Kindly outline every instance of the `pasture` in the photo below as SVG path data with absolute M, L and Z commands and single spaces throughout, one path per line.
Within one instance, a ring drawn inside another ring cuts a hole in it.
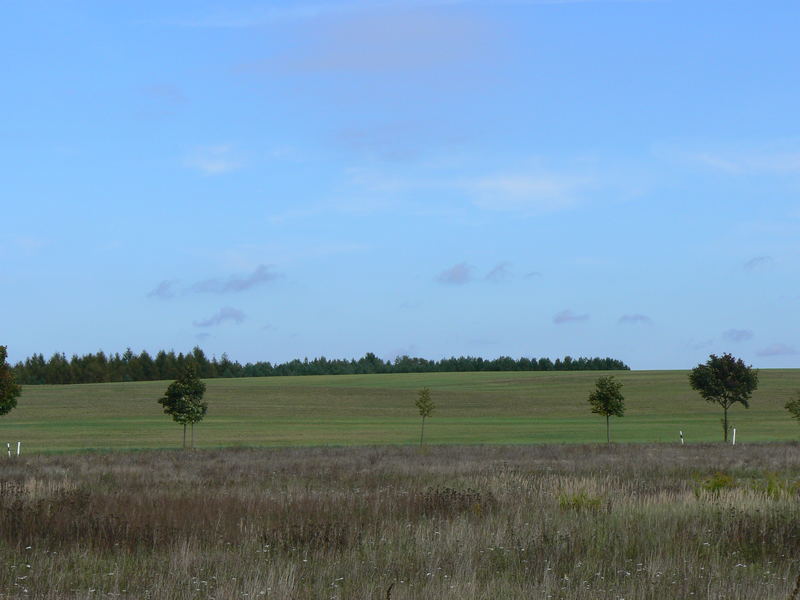
M 426 441 L 432 444 L 502 444 L 589 443 L 605 441 L 605 419 L 590 413 L 587 398 L 597 377 L 611 373 L 623 381 L 627 416 L 612 419 L 612 438 L 618 442 L 676 442 L 681 429 L 689 443 L 721 440 L 721 408 L 703 401 L 689 386 L 686 371 L 587 371 L 579 372 L 489 372 L 215 379 L 207 381 L 208 416 L 196 428 L 197 447 L 417 444 L 420 419 L 413 405 L 418 388 L 430 387 L 437 408 L 426 424 Z M 0 419 L 0 442 L 23 440 L 23 453 L 110 449 L 162 448 L 180 446 L 182 429 L 163 413 L 157 402 L 168 381 L 56 386 L 25 386 L 17 409 Z M 800 389 L 800 369 L 761 370 L 759 387 L 753 397 L 749 411 L 736 404 L 729 413 L 739 442 L 782 441 L 800 439 L 800 426 L 784 411 L 783 404 Z

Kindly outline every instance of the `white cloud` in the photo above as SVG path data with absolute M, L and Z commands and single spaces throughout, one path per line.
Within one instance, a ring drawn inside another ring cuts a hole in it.
M 586 196 L 589 191 L 599 188 L 600 184 L 587 176 L 569 175 L 540 172 L 516 172 L 494 173 L 471 178 L 443 177 L 434 175 L 427 177 L 405 177 L 367 169 L 351 169 L 348 173 L 349 183 L 372 195 L 374 203 L 375 195 L 396 196 L 402 192 L 407 197 L 413 197 L 412 192 L 448 192 L 448 197 L 459 196 L 478 209 L 493 211 L 513 212 L 525 215 L 537 215 L 571 209 L 579 204 Z
M 573 207 L 578 202 L 578 191 L 588 183 L 585 179 L 543 174 L 539 175 L 519 174 L 498 174 L 479 178 L 463 182 L 461 187 L 474 197 L 473 204 L 481 209 L 539 214 L 563 210 Z
M 219 175 L 231 172 L 241 168 L 242 165 L 240 161 L 236 159 L 232 146 L 228 144 L 219 145 L 201 146 L 194 148 L 184 160 L 184 166 L 198 170 L 207 175 Z
M 692 161 L 716 170 L 738 175 L 757 174 L 785 174 L 800 173 L 800 152 L 789 151 L 785 152 L 764 152 L 753 151 L 749 152 L 703 152 L 692 154 L 689 157 Z

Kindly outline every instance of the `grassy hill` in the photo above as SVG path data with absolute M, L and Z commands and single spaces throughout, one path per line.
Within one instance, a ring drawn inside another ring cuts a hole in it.
M 386 444 L 414 444 L 419 438 L 419 418 L 413 406 L 417 389 L 430 386 L 437 409 L 426 424 L 426 441 L 438 444 L 521 444 L 551 442 L 601 442 L 605 440 L 604 419 L 590 413 L 587 398 L 597 377 L 607 373 L 595 372 L 492 372 L 217 379 L 207 381 L 208 417 L 196 427 L 196 444 L 202 447 L 247 445 L 260 446 Z M 181 428 L 162 413 L 157 401 L 169 382 L 136 382 L 61 386 L 25 386 L 18 408 L 0 419 L 0 443 L 23 441 L 23 452 L 56 451 L 96 448 L 146 448 L 180 445 Z M 624 384 L 627 416 L 612 420 L 612 437 L 619 442 L 678 441 L 678 430 L 683 430 L 688 442 L 720 440 L 722 409 L 705 402 L 688 387 L 687 371 L 613 371 Z M 800 437 L 800 426 L 789 418 L 782 405 L 800 388 L 800 369 L 760 370 L 760 385 L 747 411 L 738 404 L 728 413 L 741 441 L 793 440 Z

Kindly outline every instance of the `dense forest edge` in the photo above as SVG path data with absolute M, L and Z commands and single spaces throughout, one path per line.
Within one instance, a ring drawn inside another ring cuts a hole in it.
M 381 359 L 371 352 L 358 359 L 329 359 L 322 357 L 273 364 L 268 361 L 242 364 L 232 360 L 224 353 L 220 359 L 213 357 L 209 359 L 201 348 L 195 347 L 191 352 L 184 354 L 161 350 L 153 357 L 146 351 L 136 354 L 129 348 L 122 354 L 107 355 L 102 351 L 81 356 L 73 355 L 69 360 L 64 353 L 55 353 L 47 361 L 42 354 L 36 354 L 14 365 L 13 370 L 17 383 L 25 385 L 97 383 L 175 379 L 189 365 L 202 378 L 220 378 L 397 373 L 504 371 L 570 371 L 593 370 L 630 370 L 624 362 L 611 358 L 574 358 L 567 356 L 553 360 L 549 358 L 513 358 L 504 356 L 494 359 L 466 356 L 432 360 L 404 355 L 396 357 L 393 361 Z

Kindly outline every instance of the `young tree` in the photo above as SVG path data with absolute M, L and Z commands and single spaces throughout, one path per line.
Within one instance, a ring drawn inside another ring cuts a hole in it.
M 193 430 L 194 424 L 201 421 L 207 412 L 208 404 L 202 400 L 206 387 L 205 383 L 199 380 L 192 366 L 186 366 L 179 378 L 168 386 L 164 396 L 157 401 L 164 407 L 164 413 L 171 415 L 174 421 L 183 425 L 183 447 L 186 448 L 186 426 L 191 424 L 191 447 L 194 448 L 194 437 Z
M 795 397 L 786 402 L 785 407 L 792 417 L 800 422 L 800 391 L 796 391 Z
M 606 417 L 607 433 L 607 443 L 610 443 L 610 416 L 624 417 L 624 398 L 621 392 L 623 384 L 615 380 L 614 376 L 605 376 L 596 380 L 596 388 L 589 396 L 588 400 L 591 406 L 591 413 L 599 414 Z
M 0 415 L 5 415 L 17 406 L 17 399 L 21 392 L 20 386 L 16 384 L 13 371 L 6 361 L 7 355 L 7 346 L 0 346 Z
M 728 409 L 736 402 L 743 404 L 745 408 L 749 408 L 749 400 L 758 383 L 758 371 L 747 365 L 740 359 L 736 359 L 731 354 L 727 353 L 719 357 L 711 353 L 707 362 L 694 368 L 689 375 L 690 385 L 707 401 L 722 406 L 724 413 L 723 421 L 724 435 L 724 441 L 728 441 Z
M 418 391 L 418 397 L 415 404 L 419 411 L 419 413 L 422 418 L 420 445 L 422 447 L 424 439 L 424 427 L 425 419 L 431 416 L 435 406 L 431 398 L 431 394 L 429 388 L 426 387 Z

